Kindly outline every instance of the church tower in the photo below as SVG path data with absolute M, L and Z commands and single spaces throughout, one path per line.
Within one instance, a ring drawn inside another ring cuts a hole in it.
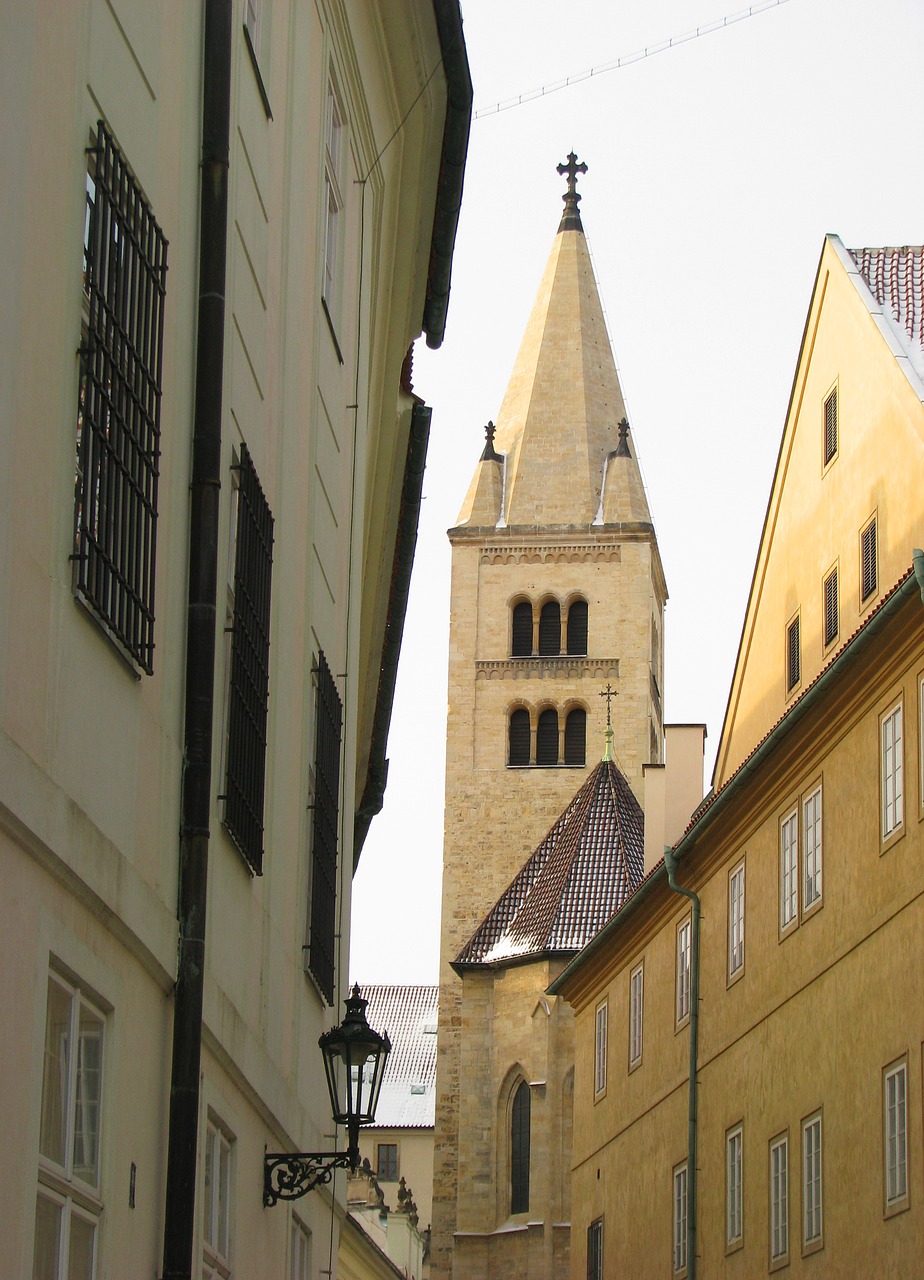
M 599 696 L 608 688 L 619 694 L 613 706 L 615 762 L 643 807 L 644 765 L 661 763 L 664 733 L 661 708 L 663 612 L 668 593 L 578 206 L 577 175 L 587 171 L 573 153 L 557 169 L 567 180 L 564 211 L 497 420 L 491 424 L 456 526 L 450 530 L 452 565 L 432 1269 L 433 1278 L 452 1276 L 455 1233 L 488 1235 L 521 1226 L 501 1190 L 480 1222 L 459 1219 L 460 1065 L 464 1054 L 477 1054 L 479 1029 L 463 1020 L 462 986 L 455 962 L 558 817 L 571 802 L 602 754 L 609 702 Z M 483 1133 L 483 1159 L 478 1158 L 479 1135 L 465 1134 L 465 1181 L 499 1177 L 496 1135 Z M 537 1219 L 532 1204 L 521 1225 L 535 1232 Z

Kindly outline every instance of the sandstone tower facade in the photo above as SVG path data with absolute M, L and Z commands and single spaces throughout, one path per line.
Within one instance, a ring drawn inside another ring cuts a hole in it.
M 452 567 L 432 1269 L 433 1279 L 469 1273 L 453 1262 L 456 1234 L 484 1238 L 517 1229 L 549 1233 L 563 1206 L 530 1202 L 528 1213 L 511 1213 L 500 1133 L 508 1123 L 506 1097 L 492 1099 L 493 1127 L 480 1134 L 464 1133 L 465 1169 L 459 1169 L 460 1129 L 466 1110 L 460 1091 L 461 1056 L 477 1054 L 480 1029 L 463 1012 L 461 979 L 451 965 L 601 757 L 608 703 L 599 696 L 608 686 L 618 694 L 613 710 L 616 761 L 643 806 L 644 765 L 663 760 L 663 615 L 667 592 L 654 530 L 626 418 L 626 411 L 578 208 L 576 157 L 558 169 L 568 177 L 563 215 L 500 411 L 479 460 L 457 524 L 450 532 Z M 489 1177 L 497 1179 L 496 1195 L 467 1197 L 459 1188 Z M 521 1017 L 528 1036 L 536 999 Z M 555 1159 L 557 1153 L 533 1151 L 533 1162 Z M 571 1054 L 570 1027 L 560 1051 Z

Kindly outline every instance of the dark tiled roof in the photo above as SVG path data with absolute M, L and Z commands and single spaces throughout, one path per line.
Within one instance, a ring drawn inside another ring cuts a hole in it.
M 380 1033 L 387 1032 L 392 1046 L 386 1065 L 376 1117 L 376 1128 L 432 1127 L 434 1123 L 437 1025 L 438 1011 L 438 985 L 366 985 L 360 987 L 362 996 L 368 1001 L 366 1016 L 371 1027 Z
M 632 893 L 644 875 L 644 820 L 642 811 L 625 777 L 612 761 L 600 762 L 457 957 L 455 963 L 460 966 L 502 963 L 551 952 L 571 952 L 581 949 Z

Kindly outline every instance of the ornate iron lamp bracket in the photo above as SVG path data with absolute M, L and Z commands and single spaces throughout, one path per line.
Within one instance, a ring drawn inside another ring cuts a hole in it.
M 299 1199 L 318 1186 L 330 1182 L 336 1168 L 350 1168 L 352 1164 L 352 1153 L 348 1150 L 335 1153 L 265 1153 L 263 1203 L 265 1207 L 271 1207 L 281 1200 L 292 1200 Z

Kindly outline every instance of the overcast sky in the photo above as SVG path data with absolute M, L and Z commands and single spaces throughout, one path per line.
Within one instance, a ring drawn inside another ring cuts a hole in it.
M 496 416 L 561 215 L 564 185 L 555 168 L 573 148 L 589 168 L 579 185 L 583 218 L 667 578 L 664 709 L 666 722 L 706 722 L 708 787 L 809 299 L 825 233 L 837 232 L 847 247 L 924 242 L 924 158 L 922 152 L 924 5 L 921 0 L 787 0 L 777 5 L 754 4 L 749 17 L 502 112 L 493 106 L 748 12 L 733 0 L 461 0 L 475 101 L 445 343 L 438 353 L 415 347 L 414 389 L 434 408 L 420 532 L 388 753 L 391 762 L 384 810 L 372 823 L 354 886 L 351 976 L 363 982 L 436 982 L 438 969 L 450 557 L 445 531 L 453 525 L 484 442 L 483 424 Z

